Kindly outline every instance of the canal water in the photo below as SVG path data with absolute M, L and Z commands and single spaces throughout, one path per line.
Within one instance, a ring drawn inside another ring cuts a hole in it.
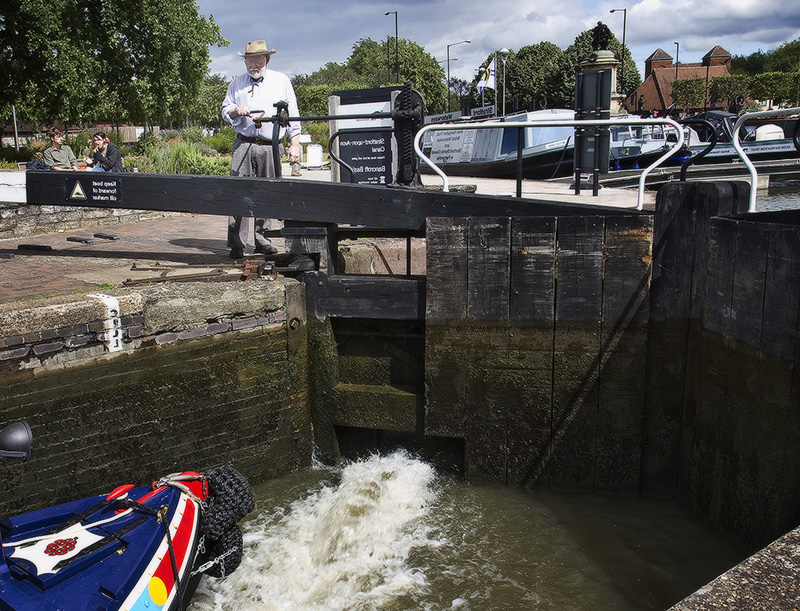
M 757 210 L 762 211 L 785 209 L 795 209 L 800 208 L 800 176 L 790 176 L 786 177 L 771 177 L 768 190 L 763 194 L 759 192 L 757 196 Z
M 257 489 L 257 514 L 243 524 L 246 552 L 241 568 L 223 580 L 204 578 L 188 611 L 411 611 L 560 610 L 625 611 L 666 609 L 745 558 L 748 552 L 694 521 L 680 504 L 666 500 L 471 485 L 450 475 L 439 473 L 430 465 L 403 452 L 356 461 L 340 468 L 318 467 L 268 482 Z M 758 195 L 759 211 L 800 208 L 800 176 L 771 180 L 768 192 Z
M 239 569 L 223 580 L 204 579 L 189 609 L 193 611 L 304 610 L 421 610 L 432 611 L 537 610 L 625 610 L 665 609 L 743 559 L 746 552 L 691 520 L 686 511 L 673 501 L 470 485 L 402 452 L 355 461 L 341 468 L 315 468 L 266 483 L 257 490 L 258 514 L 244 523 L 245 557 Z

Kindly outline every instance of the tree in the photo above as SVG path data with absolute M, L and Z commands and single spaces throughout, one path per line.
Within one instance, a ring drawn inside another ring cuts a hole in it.
M 749 55 L 745 56 L 734 55 L 731 60 L 731 67 L 730 72 L 734 75 L 751 75 L 758 74 L 764 71 L 764 66 L 766 55 L 760 48 L 759 50 Z
M 745 99 L 749 94 L 750 77 L 742 75 L 732 75 L 730 76 L 720 76 L 712 79 L 709 89 L 709 96 L 711 100 L 719 101 L 724 104 L 735 99 L 740 98 Z
M 784 43 L 774 50 L 766 53 L 760 50 L 747 56 L 733 56 L 731 74 L 742 77 L 752 77 L 748 82 L 749 94 L 754 98 L 764 100 L 772 100 L 778 103 L 799 104 L 800 100 L 800 77 L 798 62 L 800 55 L 800 37 L 796 40 Z M 728 88 L 729 84 L 722 82 L 719 84 Z M 738 91 L 736 95 L 745 95 Z
M 384 42 L 377 42 L 367 38 L 356 41 L 350 56 L 343 64 L 329 63 L 319 70 L 309 75 L 300 75 L 292 81 L 297 87 L 298 98 L 302 86 L 324 87 L 317 90 L 311 89 L 304 93 L 314 95 L 323 95 L 328 86 L 330 90 L 354 88 L 373 88 L 404 83 L 410 80 L 413 88 L 421 94 L 428 109 L 444 107 L 446 95 L 443 70 L 436 60 L 420 46 L 413 42 L 400 38 L 398 42 L 398 51 L 401 83 L 392 83 L 395 72 L 389 69 L 394 67 L 395 44 L 393 37 Z M 327 95 L 324 100 L 305 99 L 306 106 L 299 104 L 303 113 L 307 113 L 309 108 L 327 108 Z
M 749 83 L 749 93 L 752 98 L 760 100 L 772 100 L 775 104 L 796 103 L 797 99 L 798 85 L 800 76 L 797 71 L 794 72 L 768 72 L 755 75 L 750 78 Z
M 7 86 L 0 90 L 0 109 L 16 104 L 19 120 L 76 123 L 102 119 L 140 122 L 184 119 L 193 104 L 210 64 L 209 44 L 228 45 L 214 19 L 199 16 L 195 0 L 131 0 L 121 3 L 110 0 L 19 0 L 5 5 L 0 26 L 0 58 L 9 77 Z
M 506 104 L 511 106 L 517 101 L 522 108 L 572 108 L 574 104 L 575 75 L 581 63 L 592 54 L 593 30 L 589 29 L 577 36 L 572 44 L 563 51 L 556 45 L 547 41 L 523 47 L 516 52 L 512 51 L 505 62 Z M 633 92 L 641 83 L 641 77 L 628 48 L 623 49 L 621 44 L 612 33 L 609 43 L 610 50 L 623 60 L 624 70 L 618 72 L 620 91 Z M 503 63 L 498 59 L 497 70 L 497 99 L 502 101 Z M 472 80 L 476 96 L 479 76 Z M 492 54 L 487 59 L 484 65 L 490 64 L 496 55 Z M 498 102 L 498 112 L 503 113 L 499 106 L 503 102 Z
M 508 91 L 506 98 L 507 105 L 511 98 L 519 101 L 522 107 L 531 108 L 549 106 L 554 102 L 559 106 L 564 105 L 559 103 L 565 101 L 562 90 L 563 84 L 560 74 L 563 66 L 563 53 L 559 47 L 552 43 L 547 41 L 523 47 L 516 54 L 511 54 L 506 64 L 507 70 L 505 81 Z
M 292 83 L 295 88 L 302 86 L 317 86 L 319 85 L 339 87 L 340 85 L 358 83 L 363 88 L 369 87 L 366 80 L 354 70 L 346 65 L 333 62 L 329 62 L 323 67 L 316 71 L 311 75 L 301 74 L 292 78 Z
M 448 99 L 452 102 L 454 106 L 460 109 L 464 108 L 470 96 L 471 84 L 464 80 L 456 77 L 451 77 L 448 83 Z
M 222 127 L 221 104 L 226 94 L 229 83 L 221 74 L 215 74 L 206 77 L 200 87 L 198 95 L 191 108 L 189 117 L 191 121 L 206 126 Z
M 706 90 L 706 83 L 704 78 L 690 78 L 686 79 L 679 79 L 672 82 L 672 92 L 671 96 L 677 107 L 692 108 L 698 108 L 704 105 Z
M 782 44 L 775 50 L 767 55 L 764 62 L 763 72 L 794 72 L 798 70 L 798 61 L 800 57 L 800 37 L 799 39 Z

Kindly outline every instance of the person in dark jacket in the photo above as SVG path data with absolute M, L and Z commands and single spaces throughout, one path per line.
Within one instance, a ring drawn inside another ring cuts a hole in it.
M 107 137 L 105 133 L 101 132 L 97 132 L 93 138 L 94 149 L 93 158 L 94 166 L 91 171 L 119 172 L 123 172 L 124 168 L 121 154 L 119 150 Z

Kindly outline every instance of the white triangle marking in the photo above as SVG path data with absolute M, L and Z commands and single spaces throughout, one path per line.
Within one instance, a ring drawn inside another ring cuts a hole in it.
M 77 200 L 75 199 L 86 200 L 87 198 L 85 194 L 79 181 L 76 182 L 69 199 Z

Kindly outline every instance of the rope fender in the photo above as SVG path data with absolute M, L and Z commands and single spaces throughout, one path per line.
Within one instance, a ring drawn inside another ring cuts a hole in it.
M 213 577 L 224 577 L 238 568 L 243 556 L 243 535 L 237 523 L 255 509 L 256 504 L 253 491 L 247 479 L 232 467 L 227 464 L 209 470 L 203 474 L 209 486 L 209 496 L 205 503 L 200 525 L 200 530 L 203 535 L 204 557 L 212 559 L 195 570 Z
M 248 480 L 232 467 L 224 465 L 209 470 L 204 474 L 208 482 L 210 495 L 206 503 L 206 508 L 201 521 L 201 532 L 208 538 L 216 540 L 221 538 L 226 531 L 255 509 L 255 497 Z

